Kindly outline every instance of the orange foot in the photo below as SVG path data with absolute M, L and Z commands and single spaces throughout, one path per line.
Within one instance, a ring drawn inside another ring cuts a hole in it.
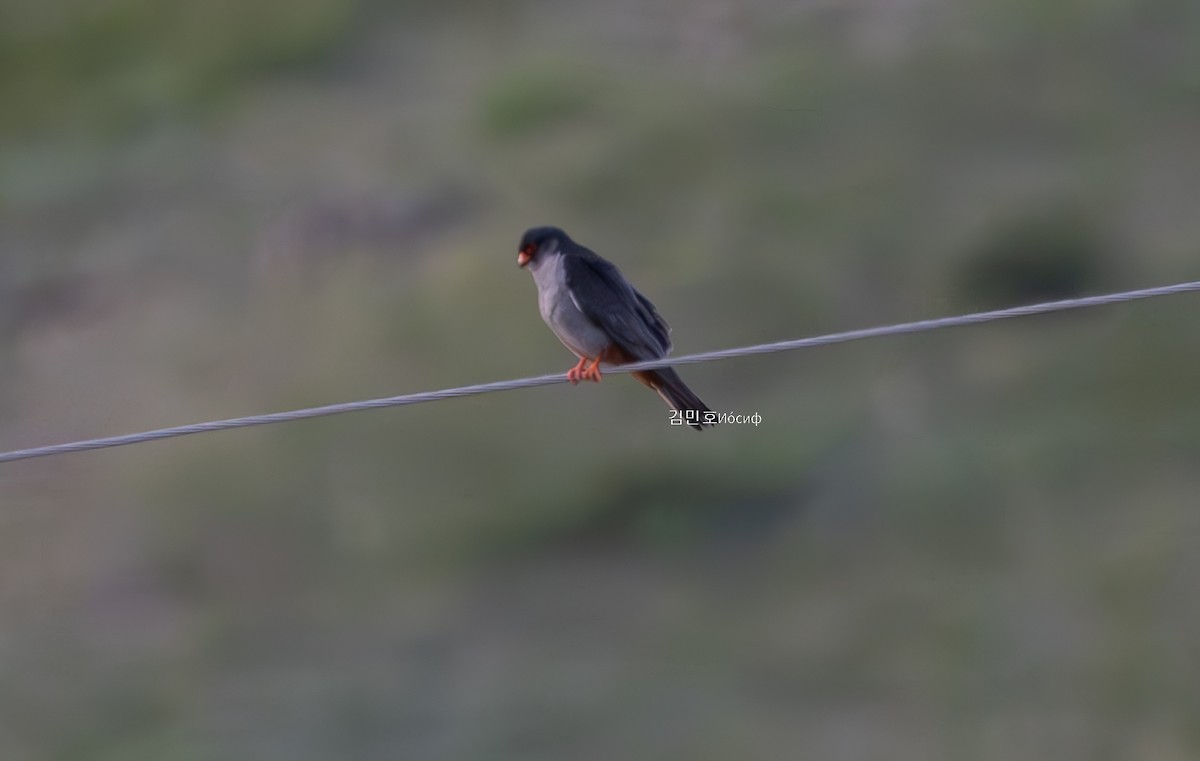
M 587 358 L 580 358 L 580 359 L 576 366 L 568 370 L 566 376 L 568 381 L 573 385 L 577 384 L 583 377 L 584 367 Z
M 598 358 L 592 362 L 591 366 L 583 369 L 579 376 L 580 380 L 589 380 L 597 383 L 601 381 L 602 377 L 599 367 L 600 363 L 600 359 Z

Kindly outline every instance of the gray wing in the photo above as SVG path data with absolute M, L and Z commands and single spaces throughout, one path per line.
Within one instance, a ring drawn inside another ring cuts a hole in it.
M 666 356 L 671 351 L 670 327 L 657 312 L 653 304 L 633 288 L 614 265 L 588 250 L 580 255 L 564 257 L 565 279 L 568 292 L 578 308 L 624 350 L 638 360 L 658 359 Z

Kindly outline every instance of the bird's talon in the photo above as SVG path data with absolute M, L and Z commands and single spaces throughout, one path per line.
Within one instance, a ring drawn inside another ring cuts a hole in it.
M 585 358 L 581 358 L 575 366 L 567 371 L 566 378 L 572 385 L 576 385 L 580 380 L 586 377 L 585 365 L 587 360 Z
M 599 367 L 600 363 L 600 359 L 596 358 L 590 366 L 584 368 L 580 376 L 581 379 L 589 380 L 598 383 L 601 381 L 602 377 Z

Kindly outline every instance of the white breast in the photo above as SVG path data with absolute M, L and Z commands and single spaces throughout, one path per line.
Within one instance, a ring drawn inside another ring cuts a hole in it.
M 581 312 L 567 289 L 565 279 L 565 269 L 562 265 L 562 255 L 544 253 L 528 265 L 538 289 L 539 297 L 539 310 L 544 321 L 567 348 L 580 357 L 597 358 L 611 343 L 605 332 Z

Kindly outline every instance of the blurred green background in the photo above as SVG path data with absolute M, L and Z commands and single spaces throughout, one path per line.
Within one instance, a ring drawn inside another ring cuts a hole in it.
M 624 376 L 587 388 L 550 387 L 0 466 L 0 759 L 1035 759 L 1200 758 L 1200 330 L 1200 301 L 1187 296 L 962 330 L 686 367 L 685 378 L 716 410 L 761 414 L 763 423 L 696 434 L 672 426 L 660 401 Z M 534 286 L 514 262 L 522 229 L 551 222 L 618 263 L 672 322 L 680 354 L 1200 277 L 1200 5 L 1186 0 L 943 0 L 386 3 L 363 0 L 5 0 L 0 18 L 0 449 L 558 371 L 574 362 L 537 317 Z

